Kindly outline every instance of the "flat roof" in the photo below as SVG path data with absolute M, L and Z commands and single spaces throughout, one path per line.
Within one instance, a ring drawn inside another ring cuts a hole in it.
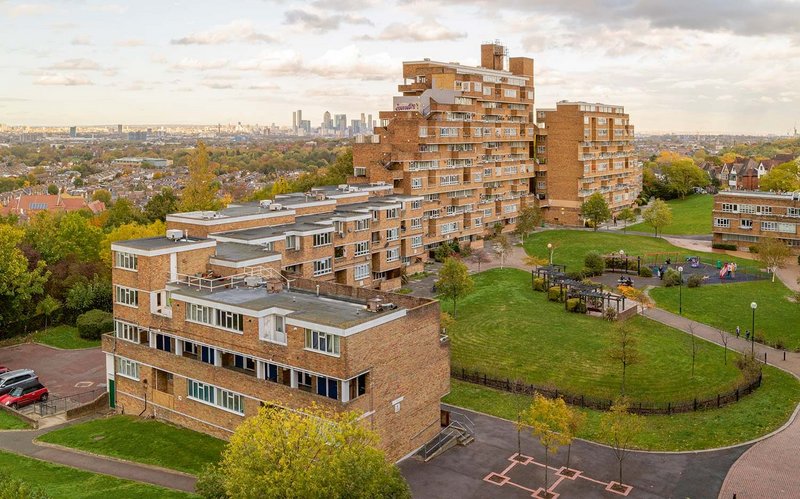
M 205 238 L 184 238 L 177 240 L 170 239 L 164 236 L 138 239 L 123 241 L 116 241 L 112 245 L 133 249 L 148 251 L 158 250 L 167 248 L 186 247 L 206 243 L 213 240 Z
M 523 75 L 518 75 L 506 70 L 497 70 L 475 66 L 469 66 L 458 63 L 435 61 L 428 59 L 420 61 L 404 61 L 403 64 L 423 64 L 442 66 L 461 71 L 473 74 L 506 77 L 518 78 L 526 80 L 530 80 L 530 77 Z
M 794 192 L 780 193 L 768 192 L 736 191 L 720 191 L 717 195 L 755 198 L 759 198 L 800 201 L 800 192 Z
M 262 246 L 257 245 L 229 242 L 219 242 L 216 246 L 216 254 L 213 258 L 232 262 L 236 262 L 252 260 L 269 256 L 280 255 L 280 252 L 270 251 L 265 250 Z
M 311 292 L 296 290 L 285 290 L 269 294 L 265 288 L 255 288 L 243 287 L 216 291 L 200 290 L 184 284 L 171 283 L 177 290 L 172 291 L 174 297 L 195 298 L 215 303 L 233 306 L 255 312 L 263 311 L 272 308 L 276 308 L 292 311 L 286 315 L 287 320 L 302 321 L 344 330 L 382 318 L 388 318 L 399 311 L 405 312 L 404 308 L 374 312 L 367 311 L 365 302 L 351 300 L 333 296 L 323 295 L 317 296 Z

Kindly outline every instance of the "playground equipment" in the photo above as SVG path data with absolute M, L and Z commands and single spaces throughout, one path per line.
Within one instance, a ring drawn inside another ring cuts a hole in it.
M 691 268 L 699 268 L 700 266 L 700 258 L 696 256 L 690 256 L 686 258 L 686 262 L 689 263 Z
M 727 262 L 723 264 L 719 274 L 720 279 L 725 279 L 727 276 L 727 279 L 731 279 L 735 278 L 735 274 L 737 265 L 735 262 Z

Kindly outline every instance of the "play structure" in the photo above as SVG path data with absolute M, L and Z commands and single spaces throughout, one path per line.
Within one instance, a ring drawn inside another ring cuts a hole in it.
M 734 279 L 737 268 L 737 264 L 734 262 L 726 262 L 720 266 L 719 277 L 721 279 Z
M 700 266 L 700 258 L 696 256 L 688 256 L 690 257 L 686 257 L 686 263 L 688 263 L 691 268 L 699 268 Z

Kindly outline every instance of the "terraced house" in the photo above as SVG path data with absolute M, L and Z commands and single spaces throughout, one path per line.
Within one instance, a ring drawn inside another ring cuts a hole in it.
M 764 237 L 774 237 L 784 242 L 796 252 L 800 250 L 800 192 L 782 194 L 756 191 L 722 191 L 714 197 L 713 218 L 713 243 L 733 244 L 743 249 L 758 243 Z
M 533 153 L 535 130 L 533 120 L 534 93 L 533 60 L 525 57 L 508 57 L 506 48 L 497 43 L 481 45 L 481 67 L 472 67 L 457 63 L 426 60 L 403 62 L 403 82 L 398 88 L 401 95 L 393 98 L 393 110 L 380 112 L 380 126 L 375 129 L 375 135 L 361 138 L 354 146 L 354 182 L 369 183 L 382 182 L 393 187 L 395 193 L 421 197 L 423 214 L 418 230 L 426 249 L 432 249 L 441 243 L 455 238 L 464 243 L 473 242 L 492 230 L 513 230 L 520 208 L 534 201 L 531 183 L 537 174 Z
M 244 207 L 235 207 L 215 218 L 183 214 L 175 223 L 185 228 L 169 230 L 167 236 L 113 243 L 114 332 L 103 338 L 111 405 L 123 413 L 149 415 L 222 437 L 228 436 L 245 417 L 255 414 L 261 405 L 269 404 L 300 411 L 314 403 L 336 411 L 355 411 L 381 437 L 380 445 L 394 461 L 414 452 L 440 431 L 440 400 L 449 390 L 449 345 L 440 338 L 438 302 L 384 292 L 379 290 L 299 277 L 300 271 L 290 277 L 279 272 L 281 257 L 274 232 L 257 235 L 247 226 L 260 219 Z M 297 251 L 308 251 L 308 274 L 322 273 L 318 264 L 322 233 L 331 242 L 339 236 L 308 219 L 290 224 L 292 235 L 280 234 L 281 247 L 292 237 Z M 364 217 L 351 214 L 339 216 L 343 225 L 374 220 L 370 212 Z M 288 216 L 289 209 L 266 210 L 262 213 L 271 221 Z M 200 235 L 213 229 L 223 229 L 222 235 Z M 357 231 L 344 228 L 342 240 Z M 378 205 L 386 209 L 401 201 Z M 348 246 L 348 252 L 358 244 L 355 239 Z M 234 242 L 250 237 L 249 243 Z

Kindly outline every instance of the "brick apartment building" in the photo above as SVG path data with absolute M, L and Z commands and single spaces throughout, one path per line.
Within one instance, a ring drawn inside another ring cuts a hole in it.
M 392 461 L 414 452 L 440 431 L 440 400 L 449 390 L 449 345 L 440 339 L 438 302 L 304 277 L 306 266 L 291 279 L 280 273 L 281 253 L 306 252 L 305 258 L 317 258 L 324 253 L 313 246 L 314 238 L 333 242 L 339 233 L 319 229 L 327 227 L 296 213 L 331 206 L 327 202 L 310 200 L 278 209 L 244 206 L 230 208 L 214 216 L 173 215 L 167 236 L 120 242 L 112 244 L 115 332 L 103 338 L 111 406 L 129 415 L 142 413 L 225 438 L 246 417 L 255 414 L 262 403 L 301 411 L 313 403 L 337 411 L 355 411 L 380 437 L 380 445 Z M 326 215 L 343 224 L 341 240 L 355 237 L 350 225 L 375 220 L 363 201 L 366 217 L 358 210 Z M 260 224 L 284 222 L 292 228 L 286 233 L 259 233 Z M 382 200 L 373 204 L 380 213 L 394 208 L 400 201 Z M 296 242 L 297 250 L 282 247 L 288 239 Z M 221 236 L 207 236 L 213 230 L 223 231 Z M 376 221 L 383 231 L 384 214 Z M 248 243 L 236 242 L 251 237 Z
M 507 57 L 506 47 L 493 43 L 481 45 L 481 67 L 427 60 L 403 62 L 404 83 L 398 86 L 401 96 L 394 97 L 394 110 L 380 112 L 380 126 L 375 128 L 375 135 L 358 140 L 354 147 L 354 182 L 372 183 L 381 182 L 393 187 L 396 194 L 422 197 L 422 226 L 416 229 L 422 235 L 425 249 L 432 249 L 442 242 L 455 239 L 468 244 L 494 229 L 513 230 L 520 208 L 534 201 L 531 184 L 536 175 L 534 155 L 535 125 L 533 121 L 534 91 L 533 60 L 525 57 Z
M 781 194 L 753 191 L 722 191 L 714 197 L 713 216 L 713 242 L 732 244 L 744 248 L 758 243 L 762 237 L 775 237 L 783 241 L 795 251 L 800 251 L 800 194 L 796 193 Z
M 538 126 L 536 152 L 538 163 L 535 191 L 546 220 L 552 223 L 571 225 L 581 225 L 580 205 L 595 192 L 602 193 L 614 214 L 626 207 L 633 207 L 642 187 L 642 169 L 635 156 L 633 143 L 634 129 L 623 107 L 596 103 L 558 101 L 556 109 L 541 109 L 537 111 L 537 122 Z

